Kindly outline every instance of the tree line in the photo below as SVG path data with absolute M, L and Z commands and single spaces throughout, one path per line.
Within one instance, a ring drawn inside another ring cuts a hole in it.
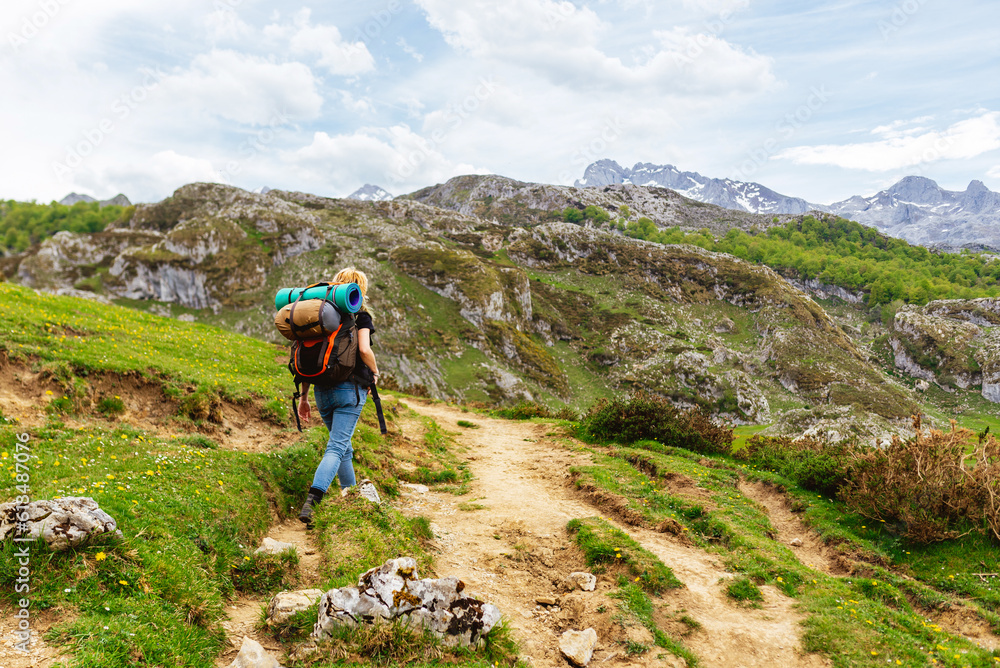
M 802 279 L 816 279 L 824 283 L 866 293 L 868 304 L 873 307 L 899 301 L 920 305 L 936 299 L 966 299 L 1000 296 L 1000 260 L 988 254 L 938 252 L 881 234 L 877 230 L 843 218 L 832 216 L 820 218 L 808 215 L 757 233 L 731 228 L 723 238 L 716 238 L 706 230 L 688 234 L 677 228 L 660 229 L 647 217 L 625 224 L 624 234 L 630 237 L 666 244 L 688 243 L 712 251 L 728 253 L 745 260 L 766 265 L 786 275 L 793 273 Z
M 6 253 L 19 253 L 38 243 L 60 231 L 68 231 L 78 233 L 90 233 L 103 231 L 107 225 L 134 211 L 134 207 L 125 207 L 114 205 L 100 206 L 98 202 L 78 202 L 70 206 L 57 203 L 43 204 L 10 200 L 0 200 L 0 247 Z

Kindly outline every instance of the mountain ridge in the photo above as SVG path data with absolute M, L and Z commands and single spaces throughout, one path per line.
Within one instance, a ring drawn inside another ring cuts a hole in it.
M 828 205 L 810 203 L 803 199 L 780 194 L 758 183 L 706 177 L 696 172 L 686 172 L 668 164 L 637 163 L 631 168 L 624 168 L 612 159 L 601 159 L 588 166 L 582 179 L 575 181 L 575 187 L 590 188 L 618 184 L 630 184 L 668 188 L 688 198 L 734 210 L 760 214 L 802 214 L 812 211 L 831 213 L 871 226 L 889 235 L 932 248 L 1000 251 L 1000 193 L 989 190 L 981 180 L 972 180 L 965 191 L 951 191 L 943 188 L 930 178 L 912 175 L 904 177 L 895 184 L 870 196 L 856 195 Z

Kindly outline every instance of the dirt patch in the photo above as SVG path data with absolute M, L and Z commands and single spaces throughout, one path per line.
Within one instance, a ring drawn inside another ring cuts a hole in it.
M 825 544 L 817 533 L 805 524 L 799 516 L 792 512 L 789 497 L 772 486 L 762 482 L 752 482 L 741 481 L 739 488 L 741 493 L 761 506 L 767 514 L 776 534 L 775 539 L 792 549 L 800 561 L 807 566 L 830 575 L 843 574 L 849 570 L 848 561 L 835 550 Z M 798 545 L 792 545 L 795 540 L 802 542 Z
M 717 510 L 717 505 L 713 499 L 710 491 L 698 486 L 697 482 L 689 477 L 679 473 L 670 471 L 666 472 L 661 472 L 654 462 L 647 458 L 640 455 L 630 454 L 624 458 L 639 470 L 645 473 L 658 483 L 663 485 L 670 494 L 698 504 L 707 510 Z
M 588 502 L 631 526 L 646 526 L 647 524 L 643 515 L 630 507 L 627 499 L 597 487 L 593 484 L 588 482 L 580 483 L 577 475 L 571 475 L 570 482 Z
M 46 668 L 60 662 L 67 662 L 72 658 L 60 649 L 49 645 L 44 639 L 44 635 L 54 624 L 72 621 L 63 609 L 56 608 L 32 615 L 30 622 L 31 628 L 31 639 L 27 653 L 15 647 L 22 639 L 17 635 L 18 621 L 14 616 L 14 609 L 5 605 L 0 607 L 0 667 L 5 668 Z
M 989 624 L 981 618 L 976 611 L 961 605 L 953 605 L 949 609 L 931 612 L 929 617 L 931 621 L 950 633 L 962 636 L 971 642 L 990 651 L 1000 648 L 1000 637 L 993 632 Z
M 81 414 L 64 416 L 64 422 L 73 429 L 98 424 L 113 429 L 122 423 L 152 433 L 162 438 L 191 433 L 206 435 L 227 449 L 255 452 L 268 452 L 283 447 L 298 435 L 290 429 L 278 427 L 260 418 L 260 408 L 251 402 L 243 405 L 221 400 L 221 418 L 217 424 L 206 421 L 197 424 L 177 417 L 177 402 L 166 396 L 160 383 L 135 374 L 92 373 L 84 379 L 90 388 L 88 397 L 92 405 L 83 409 Z M 11 361 L 0 353 L 0 413 L 29 429 L 41 427 L 47 421 L 46 406 L 54 399 L 63 395 L 63 389 L 57 381 L 43 373 L 33 372 L 26 364 Z M 95 411 L 93 405 L 102 398 L 120 397 L 126 409 L 120 416 L 107 417 Z
M 600 637 L 592 665 L 626 666 L 681 665 L 679 661 L 656 646 L 641 656 L 627 656 L 625 642 L 651 643 L 649 632 L 640 626 L 623 626 L 616 618 L 619 602 L 606 596 L 617 588 L 611 573 L 599 573 L 596 592 L 566 592 L 560 584 L 572 570 L 585 570 L 579 552 L 564 529 L 569 519 L 599 515 L 625 531 L 674 570 L 685 586 L 654 600 L 658 616 L 667 621 L 665 627 L 689 634 L 681 640 L 708 667 L 809 667 L 830 665 L 821 656 L 802 654 L 800 642 L 802 616 L 793 608 L 794 601 L 771 587 L 763 587 L 765 602 L 761 610 L 740 609 L 727 599 L 723 583 L 732 576 L 717 562 L 717 557 L 652 528 L 625 525 L 602 506 L 595 507 L 568 482 L 570 466 L 592 464 L 588 453 L 571 449 L 546 437 L 549 426 L 526 422 L 503 421 L 477 416 L 478 430 L 462 430 L 457 438 L 475 454 L 467 459 L 475 477 L 465 497 L 406 488 L 398 505 L 406 515 L 422 515 L 431 520 L 438 551 L 437 575 L 460 577 L 482 598 L 499 606 L 534 667 L 566 666 L 558 651 L 558 638 L 563 630 L 593 627 Z M 413 410 L 435 419 L 445 429 L 454 430 L 458 420 L 469 416 L 449 406 L 408 401 Z M 702 625 L 696 632 L 677 620 L 686 614 Z M 542 606 L 535 601 L 542 595 L 559 599 L 556 606 Z

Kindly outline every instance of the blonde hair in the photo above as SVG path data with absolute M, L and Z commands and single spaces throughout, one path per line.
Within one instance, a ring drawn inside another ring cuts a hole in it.
M 359 287 L 364 298 L 362 303 L 361 310 L 368 312 L 367 295 L 368 279 L 365 273 L 353 267 L 346 267 L 338 272 L 333 279 L 332 283 L 356 283 Z

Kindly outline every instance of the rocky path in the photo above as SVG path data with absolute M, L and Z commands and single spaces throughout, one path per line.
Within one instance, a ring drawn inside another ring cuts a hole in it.
M 221 624 L 227 634 L 229 647 L 215 662 L 216 667 L 229 666 L 239 651 L 243 636 L 252 638 L 276 656 L 281 656 L 285 649 L 265 634 L 257 632 L 255 628 L 261 618 L 261 609 L 269 603 L 271 596 L 262 597 L 244 597 L 228 605 L 226 610 L 228 619 Z M 307 532 L 304 525 L 295 518 L 289 518 L 283 522 L 272 526 L 266 536 L 278 542 L 295 544 L 299 557 L 299 584 L 295 589 L 305 589 L 318 586 L 320 582 L 320 552 L 314 545 L 312 535 Z
M 605 595 L 616 588 L 606 577 L 600 578 L 597 592 L 564 593 L 559 584 L 572 570 L 586 570 L 564 529 L 569 519 L 599 515 L 601 511 L 583 500 L 567 482 L 569 467 L 590 461 L 586 452 L 546 435 L 547 425 L 496 420 L 467 414 L 445 405 L 408 401 L 410 407 L 450 431 L 459 430 L 458 442 L 468 448 L 469 466 L 475 477 L 467 494 L 461 497 L 419 489 L 406 493 L 401 507 L 406 513 L 430 518 L 440 550 L 437 560 L 438 576 L 459 576 L 480 596 L 502 608 L 533 666 L 565 666 L 558 652 L 558 637 L 564 630 L 594 627 L 600 638 L 593 665 L 679 665 L 656 647 L 640 656 L 625 656 L 624 639 L 649 643 L 648 632 L 640 628 L 620 629 L 613 618 L 617 602 Z M 701 623 L 701 628 L 682 639 L 706 667 L 743 668 L 773 666 L 793 668 L 830 665 L 823 657 L 802 653 L 800 641 L 802 616 L 794 609 L 793 601 L 772 587 L 762 587 L 766 599 L 761 609 L 738 608 L 727 599 L 722 585 L 729 575 L 714 556 L 661 533 L 624 526 L 607 517 L 673 569 L 686 588 L 665 594 L 659 613 L 669 623 L 683 613 Z M 463 429 L 455 426 L 458 420 L 473 420 L 480 429 Z M 538 605 L 539 597 L 559 597 L 558 606 Z M 420 428 L 415 423 L 403 425 L 404 430 Z

